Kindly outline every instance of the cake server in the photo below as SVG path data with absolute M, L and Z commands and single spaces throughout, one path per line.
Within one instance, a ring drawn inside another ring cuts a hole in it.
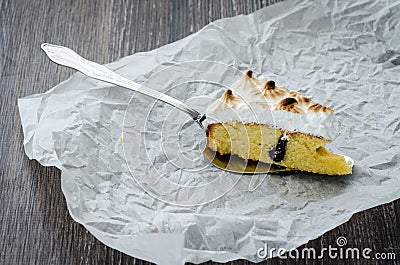
M 50 60 L 60 65 L 66 66 L 77 70 L 89 77 L 132 90 L 143 94 L 164 102 L 186 113 L 206 132 L 203 123 L 206 119 L 206 115 L 199 112 L 189 106 L 183 102 L 160 92 L 141 85 L 123 77 L 102 65 L 85 59 L 69 48 L 46 43 L 42 43 L 41 47 Z M 221 155 L 206 147 L 203 152 L 205 158 L 218 168 L 235 173 L 247 174 L 270 173 L 281 173 L 291 171 L 285 168 L 259 162 L 248 161 L 235 156 Z M 266 176 L 254 176 L 250 182 L 249 190 L 255 190 Z

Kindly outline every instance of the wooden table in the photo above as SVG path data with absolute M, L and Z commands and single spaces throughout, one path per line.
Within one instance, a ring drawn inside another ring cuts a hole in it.
M 238 0 L 216 1 L 156 1 L 99 1 L 95 0 L 77 1 L 49 1 L 1 0 L 0 22 L 1 32 L 0 38 L 1 140 L 0 218 L 1 222 L 0 239 L 0 264 L 150 264 L 107 247 L 98 241 L 79 224 L 75 223 L 69 215 L 63 194 L 60 187 L 60 171 L 53 167 L 43 167 L 35 161 L 31 161 L 24 155 L 22 130 L 17 107 L 17 98 L 37 93 L 42 93 L 69 77 L 74 71 L 51 64 L 40 49 L 41 42 L 47 42 L 64 45 L 73 48 L 85 57 L 100 63 L 107 63 L 133 53 L 150 50 L 180 39 L 200 29 L 211 21 L 221 18 L 250 13 L 272 3 L 270 0 L 250 1 Z M 337 237 L 346 236 L 349 246 L 363 248 L 368 247 L 377 252 L 396 252 L 400 261 L 400 200 L 356 214 L 346 223 L 301 247 L 314 247 L 317 251 L 330 244 L 334 245 Z M 265 262 L 265 264 L 395 264 L 399 261 L 355 261 L 331 260 L 326 256 L 323 260 L 281 260 L 276 258 Z M 252 264 L 246 261 L 236 261 L 227 264 Z

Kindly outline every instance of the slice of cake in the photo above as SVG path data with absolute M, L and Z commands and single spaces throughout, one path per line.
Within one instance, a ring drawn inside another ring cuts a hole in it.
M 243 77 L 232 85 L 232 89 L 226 90 L 220 99 L 210 104 L 206 111 L 207 141 L 207 146 L 223 155 L 228 154 L 233 154 L 245 159 L 249 159 L 274 164 L 292 169 L 328 175 L 343 175 L 352 173 L 352 163 L 344 156 L 330 152 L 326 148 L 326 144 L 332 141 L 339 129 L 332 109 L 317 103 L 295 91 L 290 91 L 284 87 L 276 85 L 274 81 L 268 81 L 253 77 L 252 71 L 248 71 Z

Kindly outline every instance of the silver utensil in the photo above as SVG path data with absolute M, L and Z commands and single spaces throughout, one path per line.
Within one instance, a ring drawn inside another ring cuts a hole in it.
M 40 46 L 50 59 L 55 63 L 75 69 L 87 76 L 135 91 L 151 97 L 169 104 L 178 109 L 186 113 L 205 131 L 203 123 L 206 119 L 206 115 L 200 113 L 179 100 L 147 87 L 141 85 L 123 77 L 102 65 L 96 63 L 85 59 L 69 48 L 46 43 L 44 43 Z M 278 173 L 287 172 L 289 171 L 285 168 L 253 161 L 248 161 L 235 156 L 224 156 L 217 153 L 206 147 L 203 152 L 204 156 L 215 166 L 224 170 L 236 173 L 247 174 L 270 173 Z M 249 190 L 255 190 L 262 182 L 266 175 L 253 176 L 249 185 Z

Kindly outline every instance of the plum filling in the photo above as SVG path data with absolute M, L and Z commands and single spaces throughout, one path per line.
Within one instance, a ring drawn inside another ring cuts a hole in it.
M 274 162 L 279 162 L 283 160 L 285 155 L 286 147 L 288 139 L 282 135 L 278 141 L 278 142 L 275 147 L 271 150 L 270 149 L 269 154 L 271 158 Z

